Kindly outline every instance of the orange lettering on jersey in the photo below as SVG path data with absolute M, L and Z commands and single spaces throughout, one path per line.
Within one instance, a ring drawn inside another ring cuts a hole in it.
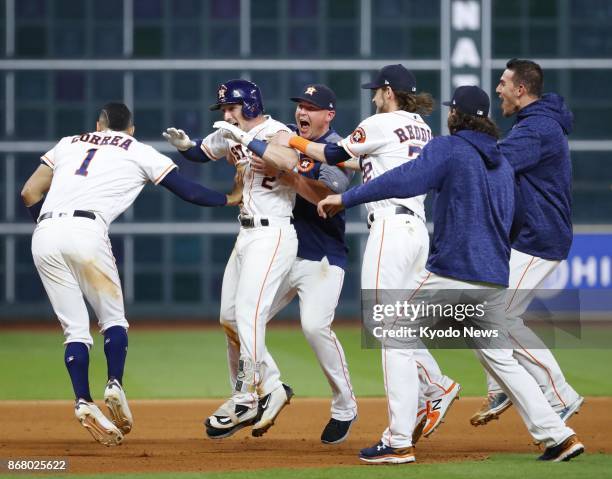
M 366 138 L 366 135 L 364 130 L 360 127 L 359 127 L 351 134 L 350 141 L 353 143 L 361 143 L 365 142 Z

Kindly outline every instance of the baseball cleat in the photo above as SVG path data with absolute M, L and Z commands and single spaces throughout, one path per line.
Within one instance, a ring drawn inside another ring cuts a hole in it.
M 245 405 L 235 404 L 232 397 L 223 404 L 210 416 L 205 420 L 206 432 L 209 438 L 214 439 L 220 439 L 229 437 L 241 429 L 252 424 L 256 421 L 258 412 L 258 407 L 249 407 Z
M 556 462 L 567 461 L 583 453 L 585 449 L 583 444 L 578 439 L 576 435 L 574 434 L 556 446 L 550 447 L 545 450 L 544 454 L 538 457 L 538 461 L 547 461 Z
M 125 393 L 121 385 L 116 379 L 112 378 L 107 383 L 104 393 L 104 401 L 110 413 L 112 422 L 121 430 L 123 434 L 127 434 L 132 430 L 133 424 L 133 419 L 127 400 Z
M 361 450 L 359 454 L 359 459 L 370 464 L 394 464 L 411 463 L 416 461 L 414 451 L 414 447 L 411 446 L 403 448 L 395 448 L 385 445 L 382 441 L 375 445 Z
M 499 392 L 497 393 L 490 393 L 483 403 L 480 410 L 479 410 L 471 417 L 470 422 L 473 426 L 485 425 L 490 421 L 497 418 L 513 404 L 510 399 L 504 392 Z
M 428 437 L 440 426 L 454 401 L 457 400 L 461 387 L 458 383 L 454 382 L 446 392 L 436 399 L 428 400 L 426 403 L 426 421 L 422 431 L 423 437 Z
M 291 399 L 294 395 L 292 388 L 287 385 L 283 384 L 260 399 L 258 409 L 257 420 L 253 426 L 252 432 L 252 436 L 259 437 L 266 433 L 274 424 L 275 420 L 285 406 L 289 404 Z
M 417 413 L 415 424 L 415 428 L 413 432 L 412 439 L 412 444 L 414 447 L 421 437 L 425 426 L 427 421 L 427 405 L 421 409 Z
M 79 398 L 75 405 L 75 415 L 83 427 L 85 427 L 96 441 L 106 446 L 115 446 L 121 444 L 123 437 L 122 433 L 100 410 L 95 404 Z
M 558 412 L 559 417 L 566 423 L 574 414 L 577 414 L 584 402 L 584 397 L 580 396 L 575 401 L 564 408 Z
M 343 421 L 331 418 L 325 427 L 321 435 L 321 442 L 325 444 L 339 444 L 345 441 L 348 437 L 353 424 L 357 419 L 356 415 L 352 420 Z

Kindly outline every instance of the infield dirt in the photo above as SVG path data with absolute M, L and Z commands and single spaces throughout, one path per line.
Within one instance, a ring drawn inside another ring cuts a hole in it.
M 384 398 L 363 398 L 359 400 L 359 419 L 353 427 L 349 440 L 337 447 L 320 444 L 319 436 L 329 417 L 329 399 L 297 399 L 280 414 L 275 426 L 261 438 L 251 438 L 249 429 L 244 429 L 231 438 L 214 441 L 204 436 L 203 420 L 220 404 L 222 400 L 202 400 L 158 401 L 138 400 L 130 402 L 135 419 L 134 429 L 119 447 L 107 448 L 93 441 L 89 433 L 80 426 L 74 416 L 71 401 L 0 401 L 0 457 L 7 459 L 47 458 L 66 458 L 69 462 L 69 471 L 77 473 L 182 471 L 220 471 L 277 468 L 327 467 L 359 464 L 357 457 L 359 449 L 376 443 L 387 422 L 386 405 Z M 428 439 L 422 438 L 417 447 L 417 462 L 426 463 L 486 459 L 490 454 L 508 452 L 540 454 L 541 448 L 534 445 L 522 422 L 513 408 L 487 426 L 475 428 L 469 424 L 469 417 L 480 406 L 481 398 L 462 398 L 454 404 L 444 424 Z M 585 445 L 588 453 L 612 453 L 612 442 L 605 424 L 612 420 L 612 398 L 587 398 L 582 410 L 570 422 Z

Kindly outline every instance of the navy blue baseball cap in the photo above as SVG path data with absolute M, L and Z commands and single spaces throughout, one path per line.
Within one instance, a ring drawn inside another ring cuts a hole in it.
M 395 91 L 402 91 L 410 93 L 416 93 L 416 80 L 413 74 L 402 65 L 400 63 L 383 67 L 375 76 L 372 81 L 361 85 L 361 89 L 376 89 L 387 86 L 391 87 Z
M 456 109 L 465 114 L 480 117 L 487 117 L 489 112 L 490 104 L 489 98 L 486 92 L 477 86 L 460 86 L 454 92 L 452 100 L 444 102 L 442 104 Z
M 322 84 L 309 84 L 305 86 L 300 94 L 289 99 L 295 102 L 307 102 L 321 109 L 330 110 L 335 110 L 336 106 L 336 96 L 332 89 Z

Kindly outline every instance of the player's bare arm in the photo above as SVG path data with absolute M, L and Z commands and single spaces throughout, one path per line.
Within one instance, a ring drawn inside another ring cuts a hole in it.
M 41 164 L 26 182 L 23 187 L 21 194 L 22 199 L 26 207 L 29 207 L 39 202 L 49 190 L 53 175 L 53 170 L 49 167 L 47 165 Z
M 328 196 L 320 201 L 317 206 L 318 215 L 324 218 L 332 217 L 344 209 L 342 201 L 342 194 L 334 194 Z
M 354 159 L 347 160 L 343 162 L 338 163 L 337 166 L 343 168 L 347 170 L 356 171 L 361 171 L 361 167 L 360 163 L 358 159 L 352 158 Z
M 50 188 L 53 176 L 53 170 L 45 164 L 41 164 L 26 182 L 21 192 L 22 201 L 28 209 L 30 214 L 35 222 L 37 221 L 44 201 L 44 197 Z
M 341 146 L 334 144 L 313 142 L 294 134 L 286 132 L 280 132 L 272 138 L 271 146 L 290 147 L 306 155 L 310 158 L 317 161 L 331 165 L 336 165 L 351 159 L 351 157 Z

